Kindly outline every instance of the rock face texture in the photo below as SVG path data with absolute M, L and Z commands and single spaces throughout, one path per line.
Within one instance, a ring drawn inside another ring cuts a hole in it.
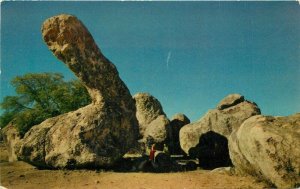
M 175 123 L 178 123 L 177 125 L 180 127 L 181 126 L 183 126 L 190 123 L 190 121 L 188 117 L 184 114 L 180 113 L 178 113 L 174 115 L 173 116 L 171 119 L 171 123 L 172 121 L 175 122 L 174 124 L 175 125 Z
M 8 158 L 9 162 L 13 162 L 18 160 L 17 155 L 17 153 L 19 149 L 19 145 L 17 145 L 20 140 L 20 136 L 18 131 L 17 130 L 14 126 L 12 120 L 6 127 L 2 129 L 3 140 L 7 147 L 8 153 Z
M 139 125 L 140 136 L 141 140 L 140 141 L 141 149 L 146 150 L 146 153 L 150 149 L 152 144 L 157 143 L 169 143 L 171 137 L 171 133 L 169 125 L 170 123 L 164 112 L 160 102 L 154 97 L 148 93 L 138 93 L 132 97 L 135 101 L 136 109 L 136 115 Z
M 220 101 L 218 105 L 217 104 L 217 109 L 222 110 L 227 108 L 238 104 L 239 103 L 244 101 L 244 97 L 239 94 L 231 94 L 227 96 L 227 97 Z
M 94 166 L 111 166 L 128 151 L 132 144 L 136 141 L 138 133 L 138 126 L 135 114 L 135 105 L 129 91 L 124 83 L 119 77 L 117 69 L 101 52 L 95 43 L 90 33 L 85 27 L 76 17 L 69 15 L 60 15 L 52 17 L 45 21 L 42 27 L 43 38 L 46 43 L 55 56 L 66 64 L 86 87 L 92 99 L 92 104 L 74 111 L 49 119 L 34 127 L 26 133 L 22 140 L 19 155 L 20 159 L 24 160 L 39 166 L 47 166 L 57 168 L 76 168 Z
M 226 97 L 220 102 L 218 106 L 219 108 L 208 111 L 208 113 L 197 122 L 186 125 L 181 129 L 179 134 L 180 142 L 181 147 L 185 153 L 189 154 L 189 152 L 192 148 L 192 154 L 196 156 L 200 155 L 201 152 L 203 156 L 203 150 L 204 146 L 200 147 L 198 144 L 202 141 L 201 136 L 211 131 L 226 138 L 227 139 L 232 132 L 240 127 L 243 122 L 250 117 L 255 115 L 260 114 L 260 110 L 255 103 L 250 102 L 246 100 L 240 95 L 234 94 Z M 217 151 L 223 151 L 223 149 L 218 149 L 227 146 L 220 141 L 224 140 L 218 140 L 219 136 L 214 139 L 213 135 L 206 138 L 212 138 L 209 140 L 214 140 L 216 148 L 212 150 L 216 152 L 206 152 L 212 154 L 217 154 Z M 214 141 L 212 141 L 205 143 L 207 145 L 206 149 L 211 149 L 209 144 Z M 200 159 L 205 162 L 205 159 Z M 226 162 L 223 163 L 226 164 Z
M 141 135 L 144 136 L 144 133 L 149 124 L 154 120 L 161 115 L 165 115 L 165 114 L 162 107 L 160 103 L 156 98 L 151 95 L 147 93 L 137 93 L 137 94 L 133 96 L 134 102 L 135 100 L 136 110 L 136 115 L 139 125 L 139 130 Z
M 164 143 L 169 138 L 169 134 L 170 132 L 168 129 L 170 122 L 166 116 L 164 115 L 160 115 L 148 125 L 144 133 L 144 139 L 151 138 L 152 138 L 154 143 Z
M 173 116 L 170 122 L 170 129 L 172 137 L 171 140 L 172 140 L 170 143 L 170 147 L 169 152 L 170 150 L 171 154 L 182 154 L 183 152 L 181 149 L 180 145 L 179 136 L 179 132 L 181 128 L 185 125 L 189 124 L 190 122 L 190 121 L 186 115 L 179 113 Z
M 230 156 L 234 165 L 239 172 L 246 173 L 256 176 L 266 180 L 280 188 L 294 188 L 299 187 L 300 181 L 300 113 L 294 115 L 285 117 L 275 117 L 258 115 L 250 118 L 245 121 L 238 130 L 234 131 L 229 138 L 229 144 Z

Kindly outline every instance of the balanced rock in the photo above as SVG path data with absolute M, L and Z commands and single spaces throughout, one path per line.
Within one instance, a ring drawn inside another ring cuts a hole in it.
M 76 17 L 64 14 L 50 18 L 44 22 L 42 28 L 43 38 L 46 43 L 55 56 L 66 64 L 86 87 L 92 99 L 92 104 L 74 111 L 49 119 L 31 128 L 25 135 L 21 143 L 19 154 L 20 159 L 24 160 L 39 166 L 47 166 L 57 168 L 71 168 L 107 166 L 111 166 L 128 151 L 131 146 L 135 143 L 138 133 L 138 126 L 135 114 L 135 105 L 128 89 L 119 76 L 116 68 L 101 52 L 95 43 L 90 33 L 85 27 Z
M 276 117 L 257 115 L 248 119 L 241 125 L 239 129 L 233 132 L 229 138 L 229 151 L 232 162 L 239 172 L 253 175 L 265 180 L 279 188 L 295 188 L 299 187 L 300 181 L 300 147 L 300 112 L 294 115 L 285 117 Z
M 209 149 L 214 151 L 207 151 L 207 156 L 212 156 L 209 154 L 218 154 L 218 152 L 226 151 L 228 152 L 227 141 L 228 137 L 234 130 L 238 129 L 243 122 L 250 117 L 255 115 L 260 114 L 260 110 L 255 103 L 250 102 L 243 99 L 244 98 L 238 98 L 244 100 L 238 100 L 239 103 L 236 102 L 232 103 L 224 103 L 225 104 L 231 104 L 231 106 L 227 105 L 225 109 L 224 105 L 221 110 L 217 108 L 209 111 L 197 122 L 186 125 L 181 129 L 179 134 L 180 142 L 181 147 L 185 153 L 196 156 L 199 158 L 206 156 L 202 150 Z M 224 166 L 228 166 L 229 155 L 228 153 L 223 156 L 227 156 L 227 159 L 223 157 L 219 157 L 221 160 L 224 159 Z M 224 98 L 221 102 L 229 102 L 233 95 L 228 95 L 230 96 Z M 213 168 L 214 165 L 211 165 L 208 161 L 209 167 Z M 201 159 L 205 164 L 206 159 Z M 214 146 L 217 148 L 211 149 L 210 147 Z M 222 163 L 218 163 L 218 166 L 222 165 Z M 213 158 L 218 159 L 218 157 L 210 157 Z M 221 140 L 221 138 L 225 138 L 225 140 Z M 223 103 L 218 104 L 222 106 Z M 200 138 L 204 136 L 204 139 Z M 224 146 L 227 149 L 223 149 Z M 202 141 L 204 141 L 201 146 Z M 209 136 L 203 135 L 205 134 Z
M 170 146 L 169 152 L 170 150 L 171 154 L 182 154 L 182 151 L 180 145 L 179 136 L 179 132 L 181 128 L 185 125 L 189 124 L 190 122 L 189 118 L 185 115 L 181 113 L 178 113 L 173 116 L 170 122 L 170 129 L 172 137 L 171 140 L 169 147 Z
M 222 110 L 235 105 L 239 103 L 244 101 L 244 96 L 243 96 L 239 94 L 231 94 L 227 96 L 227 97 L 220 101 L 218 105 L 217 104 L 217 109 Z
M 148 93 L 138 93 L 134 95 L 133 98 L 135 102 L 136 110 L 136 115 L 139 125 L 139 129 L 141 136 L 144 136 L 144 133 L 149 124 L 159 116 L 161 115 L 165 115 L 165 114 L 162 107 L 160 102 L 154 97 Z

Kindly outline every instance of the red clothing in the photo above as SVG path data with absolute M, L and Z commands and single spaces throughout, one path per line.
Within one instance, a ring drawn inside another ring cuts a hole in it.
M 150 160 L 154 160 L 154 158 L 156 150 L 152 147 L 150 153 L 149 158 Z

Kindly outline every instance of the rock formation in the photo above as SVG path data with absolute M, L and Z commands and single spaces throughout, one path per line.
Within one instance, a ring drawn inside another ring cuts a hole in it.
M 153 143 L 168 143 L 171 137 L 171 133 L 169 129 L 169 124 L 170 122 L 166 116 L 160 103 L 156 98 L 151 95 L 147 93 L 138 93 L 132 97 L 135 101 L 136 109 L 136 116 L 139 124 L 139 128 L 141 140 L 139 141 L 142 149 L 148 151 Z
M 181 113 L 178 113 L 172 116 L 174 117 L 171 118 L 171 122 L 174 122 L 174 125 L 178 125 L 176 126 L 181 127 L 185 125 L 190 123 L 190 122 L 189 118 L 185 115 Z
M 170 122 L 166 116 L 164 115 L 160 115 L 148 125 L 144 133 L 144 139 L 151 138 L 152 138 L 154 143 L 164 143 L 169 137 L 169 135 L 170 131 L 166 129 L 168 129 Z
M 229 138 L 229 146 L 230 156 L 234 165 L 239 172 L 246 173 L 259 177 L 275 185 L 279 188 L 294 188 L 299 187 L 300 181 L 300 113 L 294 115 L 285 117 L 276 117 L 257 115 L 248 119 L 241 125 L 239 129 L 233 132 Z
M 160 103 L 156 98 L 151 95 L 147 93 L 138 93 L 133 96 L 133 97 L 136 107 L 136 115 L 139 125 L 139 129 L 141 136 L 144 136 L 144 133 L 148 125 L 159 116 L 161 115 L 165 115 L 165 114 L 162 107 Z
M 179 113 L 173 116 L 170 122 L 170 129 L 172 137 L 171 140 L 172 140 L 170 143 L 170 148 L 169 150 L 171 154 L 182 154 L 183 152 L 180 146 L 179 136 L 179 132 L 181 128 L 185 125 L 189 124 L 190 122 L 190 121 L 186 115 Z
M 240 95 L 234 94 L 226 97 L 219 103 L 218 108 L 208 111 L 208 113 L 198 121 L 184 126 L 180 131 L 180 144 L 185 153 L 189 154 L 189 152 L 192 148 L 192 154 L 197 156 L 203 153 L 202 149 L 211 149 L 209 144 L 210 142 L 206 142 L 207 148 L 198 145 L 201 140 L 201 136 L 209 132 L 209 131 L 213 131 L 213 135 L 206 137 L 211 139 L 209 140 L 214 140 L 214 146 L 218 146 L 221 148 L 228 145 L 223 144 L 222 140 L 217 140 L 221 137 L 214 138 L 213 136 L 221 135 L 227 139 L 232 132 L 240 127 L 243 122 L 250 117 L 255 115 L 260 114 L 260 110 L 255 103 L 250 102 L 246 100 Z M 216 148 L 215 150 L 215 155 L 219 151 L 223 151 L 225 150 Z M 205 159 L 201 159 L 202 161 L 206 161 Z M 223 163 L 227 165 L 227 161 Z M 213 154 L 214 152 L 207 152 Z
M 72 168 L 106 166 L 111 166 L 128 151 L 132 144 L 136 141 L 138 132 L 137 121 L 135 115 L 135 105 L 129 91 L 124 83 L 119 77 L 117 69 L 101 52 L 95 43 L 90 33 L 85 27 L 76 17 L 69 15 L 60 15 L 49 18 L 45 21 L 42 27 L 43 38 L 46 43 L 55 56 L 66 64 L 86 87 L 92 99 L 92 104 L 74 111 L 49 119 L 33 127 L 26 133 L 22 141 L 19 153 L 19 158 L 39 166 L 47 166 L 57 168 Z
M 16 145 L 19 143 L 20 139 L 20 135 L 16 128 L 15 127 L 13 123 L 13 121 L 11 121 L 6 127 L 1 130 L 1 134 L 3 135 L 3 142 L 6 144 L 8 152 L 8 158 L 9 162 L 13 162 L 18 160 L 17 155 L 17 153 L 19 149 L 19 145 Z
M 220 110 L 226 109 L 227 108 L 238 104 L 239 103 L 244 101 L 244 97 L 239 94 L 231 94 L 227 96 L 227 97 L 220 101 L 218 105 L 217 104 L 217 109 Z

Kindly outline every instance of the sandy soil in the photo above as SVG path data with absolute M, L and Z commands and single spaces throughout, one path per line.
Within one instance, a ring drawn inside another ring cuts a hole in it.
M 26 189 L 43 188 L 41 189 L 54 188 L 88 188 L 111 189 L 190 189 L 213 188 L 239 188 L 243 189 L 252 188 L 267 188 L 266 184 L 258 181 L 251 177 L 243 177 L 231 174 L 227 172 L 217 171 L 198 170 L 194 171 L 175 173 L 128 173 L 106 172 L 95 170 L 39 170 L 32 166 L 22 161 L 12 163 L 6 162 L 5 149 L 1 147 L 1 159 L 0 168 L 1 176 L 1 185 L 10 189 L 15 189 L 19 188 Z

